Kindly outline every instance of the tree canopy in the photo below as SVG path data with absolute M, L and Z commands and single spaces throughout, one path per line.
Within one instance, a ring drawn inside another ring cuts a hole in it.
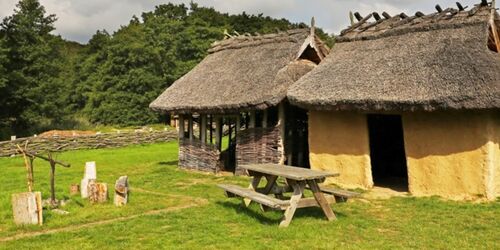
M 161 116 L 148 110 L 148 104 L 177 79 L 189 71 L 206 56 L 211 43 L 224 37 L 224 31 L 242 33 L 267 33 L 307 26 L 302 23 L 292 23 L 285 19 L 276 19 L 260 15 L 250 15 L 244 12 L 237 15 L 221 13 L 212 8 L 201 7 L 193 2 L 189 5 L 168 3 L 156 6 L 154 10 L 132 17 L 129 23 L 112 34 L 105 30 L 98 30 L 85 45 L 67 41 L 50 33 L 54 30 L 55 16 L 47 13 L 37 0 L 21 0 L 16 6 L 14 13 L 3 20 L 0 26 L 0 136 L 10 133 L 32 133 L 49 128 L 60 128 L 75 127 L 77 121 L 85 120 L 93 124 L 140 125 L 161 121 Z M 328 43 L 332 39 L 318 28 L 319 35 Z

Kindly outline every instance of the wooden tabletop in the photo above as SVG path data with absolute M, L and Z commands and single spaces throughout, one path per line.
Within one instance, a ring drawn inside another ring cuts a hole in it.
M 247 165 L 238 166 L 244 169 L 255 172 L 277 176 L 279 176 L 290 179 L 299 181 L 308 180 L 319 179 L 327 177 L 332 177 L 339 176 L 339 174 L 335 173 L 319 171 L 303 168 L 282 165 L 276 164 L 251 164 Z

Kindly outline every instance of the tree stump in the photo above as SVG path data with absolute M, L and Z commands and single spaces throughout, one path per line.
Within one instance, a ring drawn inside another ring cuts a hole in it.
M 94 204 L 95 203 L 103 203 L 107 201 L 108 199 L 108 191 L 107 184 L 105 183 L 98 183 L 94 181 L 96 180 L 90 180 L 88 186 L 88 193 L 89 201 Z
M 122 176 L 116 181 L 115 185 L 114 202 L 115 206 L 122 206 L 127 204 L 128 200 L 128 177 L 126 176 Z
M 70 195 L 72 196 L 76 195 L 80 193 L 80 186 L 77 184 L 72 184 L 70 187 Z
M 25 192 L 25 193 L 12 194 L 12 205 L 14 221 L 17 225 L 24 224 L 34 224 L 43 225 L 43 213 L 41 194 L 40 192 Z

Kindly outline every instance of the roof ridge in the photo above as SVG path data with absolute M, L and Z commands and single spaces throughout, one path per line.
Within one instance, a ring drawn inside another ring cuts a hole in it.
M 403 30 L 411 30 L 413 25 L 428 26 L 437 25 L 442 22 L 462 21 L 461 23 L 469 22 L 470 23 L 478 23 L 477 19 L 481 17 L 487 12 L 489 13 L 493 8 L 491 2 L 487 3 L 483 0 L 481 3 L 477 4 L 470 10 L 466 10 L 469 6 L 464 6 L 458 2 L 456 4 L 458 9 L 453 8 L 451 7 L 444 10 L 438 5 L 435 6 L 437 12 L 430 13 L 426 15 L 419 11 L 416 12 L 414 16 L 409 16 L 404 13 L 390 17 L 390 15 L 385 12 L 383 14 L 384 18 L 380 18 L 377 12 L 370 13 L 363 18 L 358 12 L 358 22 L 341 31 L 339 36 L 336 37 L 338 41 L 360 40 L 370 36 L 372 38 L 383 33 L 400 33 L 398 32 L 389 32 L 394 29 Z M 368 22 L 372 17 L 375 18 L 375 22 Z M 474 17 L 476 19 L 467 20 Z
M 242 35 L 233 36 L 227 39 L 222 40 L 212 43 L 211 47 L 207 52 L 212 53 L 227 49 L 240 48 L 250 46 L 255 46 L 257 45 L 275 42 L 284 42 L 286 41 L 297 42 L 293 36 L 300 34 L 308 35 L 310 32 L 310 28 L 301 28 L 297 29 L 292 29 L 285 31 L 281 31 L 277 33 L 262 34 L 252 35 L 249 36 L 249 32 Z

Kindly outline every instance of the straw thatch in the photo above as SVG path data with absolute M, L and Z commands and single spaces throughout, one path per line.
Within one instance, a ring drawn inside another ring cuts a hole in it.
M 310 70 L 314 64 L 302 61 L 293 62 L 300 58 L 300 51 L 306 46 L 309 52 L 312 48 L 323 58 L 329 50 L 309 29 L 299 29 L 273 34 L 254 36 L 241 36 L 235 37 L 215 43 L 209 51 L 209 55 L 191 71 L 178 80 L 154 101 L 149 105 L 153 110 L 165 112 L 180 113 L 233 113 L 238 111 L 256 109 L 263 109 L 277 104 L 286 97 L 286 90 L 293 82 Z
M 324 110 L 392 111 L 487 109 L 500 109 L 500 55 L 488 49 L 490 6 L 476 6 L 472 10 L 466 11 L 447 9 L 439 13 L 423 16 L 419 13 L 415 16 L 400 15 L 368 23 L 356 24 L 342 32 L 330 54 L 320 65 L 299 80 L 289 89 L 288 98 L 292 103 L 309 109 Z

